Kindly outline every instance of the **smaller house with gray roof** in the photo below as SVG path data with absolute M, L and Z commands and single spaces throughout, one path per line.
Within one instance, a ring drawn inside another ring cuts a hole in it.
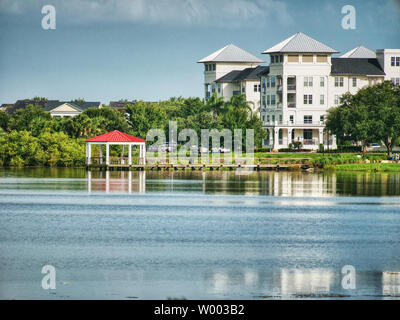
M 44 110 L 50 113 L 52 117 L 62 117 L 64 118 L 73 117 L 77 115 L 90 108 L 101 108 L 102 106 L 101 102 L 82 102 L 70 101 L 66 102 L 60 101 L 48 101 L 44 106 Z

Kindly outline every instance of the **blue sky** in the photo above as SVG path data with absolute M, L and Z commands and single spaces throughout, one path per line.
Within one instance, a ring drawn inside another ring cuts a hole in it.
M 296 0 L 290 1 L 270 0 L 71 0 L 0 0 L 0 103 L 12 103 L 19 99 L 41 96 L 51 99 L 65 100 L 83 98 L 87 101 L 100 101 L 108 105 L 110 100 L 137 99 L 156 101 L 175 96 L 203 96 L 203 66 L 195 62 L 230 42 L 264 59 L 268 58 L 261 52 L 297 32 L 301 31 L 321 41 L 343 53 L 361 44 L 373 50 L 380 48 L 400 48 L 400 0 Z M 348 3 L 356 8 L 356 30 L 344 30 L 341 26 L 341 8 Z M 49 3 L 56 8 L 56 30 L 43 30 L 41 26 L 42 15 L 41 8 Z

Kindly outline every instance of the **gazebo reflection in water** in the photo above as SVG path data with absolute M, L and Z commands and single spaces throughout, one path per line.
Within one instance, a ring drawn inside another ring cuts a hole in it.
M 90 170 L 86 172 L 87 176 L 87 188 L 89 193 L 92 192 L 119 193 L 146 193 L 146 171 L 90 171 Z

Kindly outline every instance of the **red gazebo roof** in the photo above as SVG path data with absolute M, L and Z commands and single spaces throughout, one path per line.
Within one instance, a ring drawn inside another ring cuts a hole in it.
M 114 130 L 114 131 L 94 137 L 90 139 L 86 140 L 86 142 L 132 142 L 141 143 L 139 142 L 145 143 L 146 141 L 141 139 L 121 132 L 117 130 Z

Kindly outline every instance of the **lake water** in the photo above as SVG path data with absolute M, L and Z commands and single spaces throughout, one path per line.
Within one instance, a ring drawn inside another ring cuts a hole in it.
M 160 299 L 175 298 L 198 299 L 290 299 L 297 298 L 346 299 L 400 299 L 400 173 L 344 173 L 234 172 L 86 172 L 82 169 L 0 169 L 0 299 Z M 46 264 L 56 268 L 56 290 L 44 290 L 40 284 L 44 275 L 41 271 Z M 342 268 L 347 265 L 355 267 L 355 289 L 347 289 L 342 286 Z

